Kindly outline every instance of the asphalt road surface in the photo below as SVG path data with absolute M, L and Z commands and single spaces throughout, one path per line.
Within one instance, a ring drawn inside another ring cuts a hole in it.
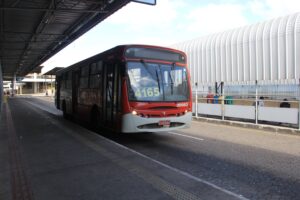
M 63 119 L 61 113 L 54 106 L 51 98 L 23 97 L 10 98 L 6 112 L 11 114 L 2 117 L 0 130 L 6 130 L 7 135 L 0 134 L 1 152 L 0 162 L 5 163 L 1 169 L 0 178 L 0 183 L 12 183 L 0 190 L 0 199 L 12 198 L 20 190 L 17 186 L 25 183 L 28 199 L 197 199 L 300 199 L 300 136 L 281 134 L 251 129 L 233 127 L 194 121 L 191 128 L 169 132 L 136 134 L 118 134 L 103 132 L 96 134 L 77 124 Z M 12 175 L 16 166 L 20 166 L 17 173 L 24 174 L 15 180 Z M 4 141 L 10 141 L 6 149 Z M 3 125 L 4 122 L 12 125 Z M 11 132 L 16 138 L 10 136 Z

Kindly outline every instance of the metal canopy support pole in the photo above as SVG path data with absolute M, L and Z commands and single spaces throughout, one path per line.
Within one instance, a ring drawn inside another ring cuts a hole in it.
M 50 84 L 51 92 L 51 96 L 53 96 L 53 85 L 52 80 L 53 82 L 52 74 L 50 75 L 51 79 Z
M 198 85 L 199 84 L 195 83 L 196 88 L 195 99 L 195 117 L 198 118 Z
M 299 96 L 298 99 L 299 97 L 298 102 L 298 128 L 300 131 L 300 94 Z M 300 87 L 300 78 L 299 80 L 299 89 Z
M 255 124 L 258 124 L 258 83 L 256 79 L 255 84 Z
M 3 98 L 4 98 L 3 95 L 3 81 L 2 72 L 2 68 L 1 59 L 0 61 L 0 113 L 1 113 Z
M 37 81 L 36 83 L 37 79 L 36 81 L 37 77 L 36 73 L 34 73 L 33 87 L 33 92 L 34 94 L 37 93 Z
M 224 92 L 224 87 L 223 89 L 224 85 L 224 82 L 221 82 L 221 104 L 222 116 L 222 120 L 226 119 L 225 118 L 225 107 L 224 102 L 225 104 L 224 99 L 225 99 L 224 96 L 225 95 Z
M 46 96 L 48 96 L 48 92 L 47 83 L 46 75 L 44 75 L 45 81 L 45 92 Z
M 11 93 L 13 97 L 15 95 L 16 83 L 16 74 L 14 74 L 13 78 L 12 91 Z

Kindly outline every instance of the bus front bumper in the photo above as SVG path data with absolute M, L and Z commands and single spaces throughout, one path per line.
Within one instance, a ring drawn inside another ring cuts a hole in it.
M 122 132 L 126 133 L 145 132 L 155 132 L 170 131 L 175 130 L 179 128 L 186 128 L 190 126 L 192 118 L 192 113 L 188 111 L 185 115 L 177 117 L 155 118 L 147 118 L 134 115 L 130 113 L 123 115 L 122 124 Z M 171 125 L 158 125 L 163 121 L 169 121 Z

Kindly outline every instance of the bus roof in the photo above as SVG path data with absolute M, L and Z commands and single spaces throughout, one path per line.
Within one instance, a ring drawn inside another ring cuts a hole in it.
M 98 57 L 111 54 L 114 53 L 119 52 L 121 53 L 125 51 L 125 49 L 137 47 L 137 48 L 141 47 L 140 48 L 158 49 L 162 50 L 169 51 L 183 55 L 186 57 L 186 54 L 183 52 L 179 50 L 166 47 L 151 45 L 133 44 L 128 44 L 124 45 L 119 45 L 90 57 L 76 63 L 60 70 L 56 72 L 56 75 L 61 75 L 61 74 L 70 70 L 75 69 L 78 67 L 80 67 L 86 63 L 87 64 L 88 64 L 93 61 L 98 59 Z

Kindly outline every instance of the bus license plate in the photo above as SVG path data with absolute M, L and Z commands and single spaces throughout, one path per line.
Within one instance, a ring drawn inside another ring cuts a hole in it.
M 170 126 L 170 120 L 160 120 L 159 123 L 160 126 Z

